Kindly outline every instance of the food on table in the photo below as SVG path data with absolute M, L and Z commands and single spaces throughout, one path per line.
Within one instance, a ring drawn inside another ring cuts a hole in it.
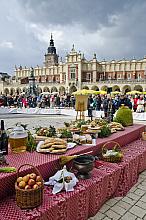
M 71 131 L 69 132 L 79 132 L 80 130 L 80 128 L 72 127 L 68 129 Z
M 30 177 L 28 176 L 24 176 L 23 179 L 22 177 L 19 177 L 17 181 L 18 183 L 19 178 L 21 178 L 22 178 L 23 181 L 25 182 L 29 182 L 28 181 Z
M 34 179 L 36 179 L 36 174 L 35 173 L 31 173 L 29 176 L 29 178 Z M 27 175 L 27 177 L 28 177 L 28 176 Z
M 126 106 L 123 105 L 117 110 L 116 115 L 114 118 L 114 122 L 116 122 L 121 123 L 124 127 L 128 126 L 133 125 L 133 117 L 131 109 L 130 109 Z
M 73 141 L 77 143 L 79 142 L 80 138 L 81 137 L 77 134 L 74 134 L 73 137 Z
M 88 125 L 82 125 L 81 128 L 82 133 L 83 132 L 87 130 L 88 129 Z
M 59 135 L 60 133 L 60 138 L 72 138 L 72 134 L 71 131 L 66 128 L 60 128 L 59 130 L 58 128 Z
M 74 127 L 81 128 L 82 125 L 86 125 L 86 121 L 84 120 L 78 120 L 74 122 L 76 123 L 74 125 L 76 126 Z
M 39 136 L 43 136 L 50 137 L 56 136 L 56 131 L 55 127 L 50 125 L 50 127 L 49 128 L 45 127 L 43 127 L 45 128 L 41 127 L 34 129 L 36 130 L 36 134 Z
M 90 126 L 92 127 L 96 127 L 97 123 L 95 121 L 91 121 Z
M 32 189 L 37 189 L 42 186 L 42 181 L 41 183 L 42 179 L 41 176 L 38 175 L 34 173 L 29 173 L 31 174 L 28 174 L 22 177 L 18 177 L 16 181 L 17 182 L 17 186 L 21 189 L 29 190 Z
M 23 177 L 18 177 L 17 179 L 17 183 L 21 182 L 22 180 L 23 182 Z
M 103 126 L 108 124 L 107 120 L 103 119 L 95 119 L 95 121 L 99 126 Z
M 25 187 L 26 190 L 31 189 L 31 186 L 27 185 Z
M 7 173 L 16 172 L 16 168 L 14 167 L 0 167 L 0 172 Z
M 92 139 L 91 135 L 87 134 L 86 134 L 83 136 L 77 135 L 79 134 L 74 134 L 73 137 L 73 141 L 78 144 L 92 144 Z
M 26 182 L 25 181 L 21 181 L 22 182 L 19 182 L 18 186 L 20 186 L 18 187 L 22 189 L 25 188 L 26 184 Z
M 111 132 L 112 134 L 117 132 L 117 130 L 113 128 L 111 128 Z
M 73 179 L 72 178 L 71 176 L 67 176 L 65 177 L 63 178 L 65 179 L 61 178 L 62 179 L 58 180 L 59 183 L 63 183 L 65 181 L 67 183 L 71 183 L 69 182 Z
M 122 126 L 123 125 L 117 122 L 111 122 L 111 124 L 110 122 L 108 126 L 110 127 L 111 131 L 111 133 L 114 133 L 115 132 L 124 130 L 124 127 Z
M 99 133 L 98 132 L 98 137 L 101 138 L 110 136 L 111 132 L 111 130 L 109 126 L 107 125 L 106 125 L 102 126 L 102 127 Z
M 87 144 L 92 144 L 92 139 L 91 135 L 87 134 L 85 135 Z
M 86 144 L 86 137 L 84 136 L 80 136 L 80 144 Z
M 65 153 L 67 150 L 67 142 L 64 140 L 60 138 L 49 138 L 45 140 L 43 144 L 40 145 L 40 146 L 39 152 L 43 152 L 58 153 Z

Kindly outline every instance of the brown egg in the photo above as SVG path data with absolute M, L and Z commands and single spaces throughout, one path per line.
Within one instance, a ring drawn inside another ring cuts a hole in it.
M 18 177 L 17 179 L 17 183 L 21 182 L 22 180 L 23 182 L 23 177 Z
M 27 189 L 31 189 L 31 186 L 30 185 L 26 185 L 25 187 L 26 191 Z
M 25 188 L 26 184 L 24 181 L 19 182 L 19 185 L 18 185 L 21 189 Z
M 41 182 L 41 178 L 42 180 L 41 176 L 37 176 L 36 179 L 37 182 Z
M 36 183 L 34 186 L 33 184 L 33 189 L 38 189 L 39 187 Z
M 40 186 L 43 184 L 40 182 L 36 182 L 37 185 Z
M 35 180 L 31 179 L 29 179 L 28 184 L 29 185 L 31 186 L 35 185 Z
M 23 178 L 23 182 L 24 181 L 27 183 L 29 179 L 29 176 L 24 176 Z
M 31 173 L 30 176 L 30 178 L 35 180 L 36 178 L 36 174 L 35 173 Z

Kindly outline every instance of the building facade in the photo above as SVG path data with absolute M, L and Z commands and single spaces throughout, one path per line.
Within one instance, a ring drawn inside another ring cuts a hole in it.
M 121 91 L 124 93 L 133 90 L 146 91 L 146 55 L 142 60 L 137 60 L 134 58 L 130 60 L 123 59 L 118 61 L 114 60 L 110 61 L 98 61 L 95 53 L 92 60 L 88 61 L 81 52 L 77 52 L 73 46 L 69 54 L 65 58 L 65 62 L 62 61 L 62 58 L 59 62 L 53 38 L 51 33 L 50 43 L 45 55 L 44 64 L 42 67 L 38 66 L 34 67 L 34 73 L 39 92 L 49 92 L 72 93 L 72 92 L 82 88 L 98 90 L 107 90 L 108 92 L 115 91 Z M 25 67 L 25 68 L 19 67 L 15 67 L 14 76 L 6 82 L 1 82 L 3 84 L 1 93 L 10 94 L 25 92 L 28 86 L 28 78 L 30 74 L 30 68 Z

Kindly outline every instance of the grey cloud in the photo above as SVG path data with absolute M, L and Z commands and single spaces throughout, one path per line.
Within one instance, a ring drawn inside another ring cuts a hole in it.
M 85 28 L 90 29 L 93 31 L 93 29 L 98 28 L 102 25 L 110 25 L 109 20 L 109 16 L 115 13 L 117 13 L 123 11 L 125 7 L 130 7 L 131 5 L 131 1 L 129 0 L 89 0 L 51 0 L 19 0 L 19 2 L 24 9 L 24 12 L 27 16 L 27 18 L 34 22 L 39 23 L 46 25 L 49 23 L 56 25 L 56 24 L 65 25 L 71 24 L 72 25 L 75 23 L 81 23 Z M 135 2 L 135 0 L 132 1 Z
M 1 32 L 0 37 L 0 43 L 3 47 L 0 46 L 0 71 L 7 71 L 12 74 L 14 65 L 32 66 L 43 65 L 44 54 L 46 51 L 49 41 L 50 32 L 54 32 L 55 44 L 60 56 L 65 56 L 66 52 L 70 50 L 73 43 L 75 43 L 75 48 L 84 52 L 87 58 L 91 59 L 95 51 L 99 60 L 104 59 L 120 59 L 124 57 L 130 59 L 134 56 L 137 58 L 142 58 L 146 53 L 146 32 L 145 28 L 146 14 L 146 0 L 63 0 L 10 0 L 0 0 L 0 28 Z M 10 45 L 3 42 L 12 42 L 13 48 L 10 47 Z M 48 41 L 43 38 L 47 35 L 48 37 Z M 37 27 L 36 29 L 32 28 L 32 24 Z M 56 35 L 59 31 L 60 35 Z M 40 32 L 41 28 L 43 31 Z

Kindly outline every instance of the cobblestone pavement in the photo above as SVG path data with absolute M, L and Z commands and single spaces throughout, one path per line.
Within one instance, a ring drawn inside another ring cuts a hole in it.
M 93 217 L 89 219 L 92 220 L 116 220 L 120 219 L 125 220 L 146 220 L 146 171 L 145 171 L 140 174 L 139 179 L 136 185 L 134 185 L 125 197 L 118 197 L 108 200 L 101 208 L 98 213 Z M 64 124 L 64 122 L 68 122 L 74 119 L 73 117 L 63 116 L 37 116 L 39 115 L 34 116 L 14 115 L 12 116 L 0 115 L 0 119 L 4 118 L 6 126 L 6 128 L 12 127 L 18 122 L 20 122 L 24 124 L 28 124 L 28 129 L 33 129 L 34 127 L 41 126 L 47 126 L 52 125 L 56 127 L 62 127 Z M 146 121 L 137 121 L 134 123 L 146 124 Z
M 64 126 L 64 122 L 71 122 L 69 121 L 76 119 L 74 118 L 69 116 L 57 115 L 59 116 L 54 115 L 50 116 L 45 115 L 41 116 L 42 115 L 32 115 L 34 116 L 29 115 L 21 116 L 23 115 L 19 115 L 15 114 L 17 115 L 0 115 L 0 119 L 4 119 L 5 123 L 6 130 L 8 128 L 14 127 L 16 123 L 20 122 L 20 123 L 24 124 L 28 124 L 27 128 L 31 130 L 33 130 L 33 128 L 41 126 L 48 127 L 51 125 L 57 127 L 62 127 Z
M 93 217 L 89 219 L 92 220 L 119 220 L 117 219 L 126 220 L 146 220 L 146 170 L 140 174 L 137 184 L 134 185 L 125 197 L 116 197 L 107 201 L 101 208 L 97 214 Z

